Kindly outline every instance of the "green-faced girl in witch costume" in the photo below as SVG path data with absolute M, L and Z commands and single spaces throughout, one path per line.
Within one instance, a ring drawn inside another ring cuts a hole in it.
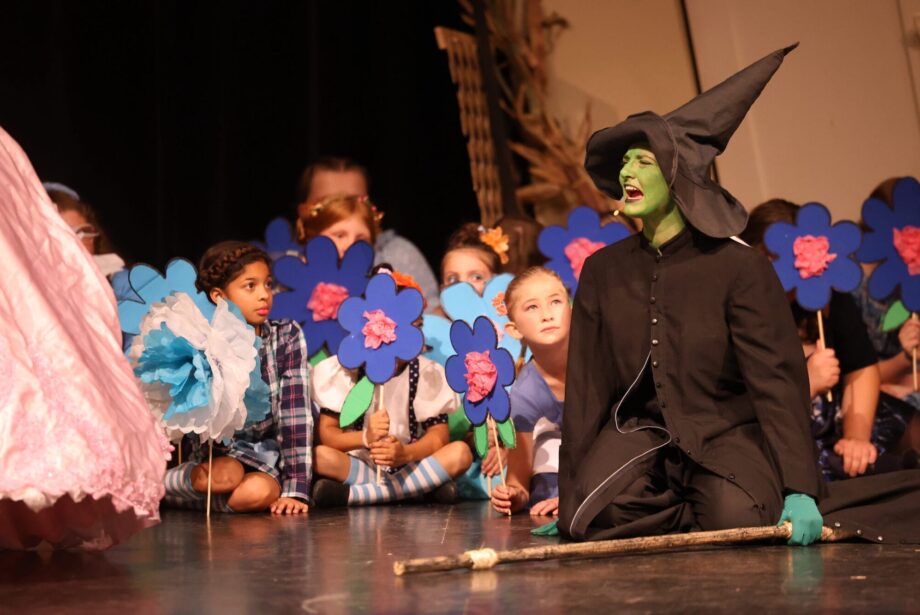
M 624 157 L 619 179 L 624 195 L 624 214 L 643 221 L 642 231 L 652 247 L 658 248 L 685 230 L 686 224 L 680 210 L 670 195 L 667 183 L 654 155 L 646 142 L 630 146 Z M 814 499 L 807 495 L 791 493 L 785 497 L 783 509 L 779 522 L 791 521 L 793 525 L 793 534 L 789 544 L 809 545 L 821 536 L 822 518 Z
M 597 252 L 585 262 L 573 311 L 560 455 L 558 531 L 577 541 L 792 522 L 791 544 L 809 544 L 818 539 L 823 522 L 876 541 L 920 542 L 920 530 L 904 520 L 920 515 L 920 472 L 909 471 L 825 485 L 821 482 L 808 423 L 808 382 L 803 355 L 782 289 L 768 259 L 733 238 L 746 226 L 747 211 L 731 194 L 711 180 L 711 166 L 791 47 L 774 52 L 666 116 L 647 111 L 594 134 L 588 144 L 586 168 L 599 188 L 624 203 L 624 214 L 643 220 L 643 232 Z M 896 515 L 877 507 L 897 507 Z M 884 525 L 887 538 L 873 530 Z

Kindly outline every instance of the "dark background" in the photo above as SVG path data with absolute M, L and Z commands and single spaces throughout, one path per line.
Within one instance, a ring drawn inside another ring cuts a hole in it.
M 432 27 L 442 25 L 466 30 L 454 0 L 197 1 L 3 1 L 0 19 L 0 125 L 23 146 L 42 180 L 67 183 L 97 209 L 102 224 L 124 258 L 161 267 L 174 255 L 196 260 L 208 245 L 223 239 L 260 239 L 266 224 L 279 214 L 293 218 L 295 185 L 303 167 L 316 156 L 332 154 L 353 157 L 370 169 L 372 197 L 386 214 L 384 225 L 415 241 L 433 264 L 438 262 L 447 236 L 460 222 L 479 219 L 453 86 L 449 77 L 446 53 L 437 49 Z

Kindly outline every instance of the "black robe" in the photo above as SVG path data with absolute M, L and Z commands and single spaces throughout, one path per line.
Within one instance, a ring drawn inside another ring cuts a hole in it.
M 650 463 L 667 450 L 678 448 L 681 457 L 741 488 L 755 501 L 777 501 L 787 493 L 804 493 L 816 499 L 828 524 L 855 525 L 866 533 L 878 533 L 879 510 L 864 507 L 897 492 L 911 501 L 883 515 L 889 522 L 920 510 L 920 471 L 846 481 L 830 495 L 818 472 L 816 445 L 810 433 L 808 380 L 803 351 L 790 315 L 787 298 L 769 261 L 758 252 L 735 241 L 710 238 L 689 228 L 657 250 L 640 234 L 603 249 L 586 261 L 581 276 L 572 319 L 559 471 L 560 512 L 559 529 L 573 539 L 599 539 L 665 532 L 654 515 L 611 528 L 600 514 L 614 498 L 650 470 Z M 920 539 L 914 523 L 899 523 L 885 530 L 897 540 Z M 636 399 L 637 385 L 651 374 L 655 412 L 648 412 L 649 399 Z M 870 512 L 869 519 L 852 511 Z

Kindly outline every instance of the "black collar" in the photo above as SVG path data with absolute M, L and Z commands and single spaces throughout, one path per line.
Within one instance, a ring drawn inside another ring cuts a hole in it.
M 693 231 L 688 223 L 681 232 L 657 248 L 652 246 L 650 242 L 643 233 L 639 233 L 640 237 L 639 244 L 643 251 L 655 255 L 660 255 L 666 257 L 679 253 L 693 242 Z

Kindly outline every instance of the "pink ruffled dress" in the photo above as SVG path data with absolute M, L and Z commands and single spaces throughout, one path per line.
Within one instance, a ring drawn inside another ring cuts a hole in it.
M 151 415 L 120 346 L 120 331 L 113 291 L 79 241 L 57 213 L 21 147 L 0 128 L 0 321 L 0 548 L 15 549 L 33 548 L 44 542 L 60 548 L 76 547 L 103 549 L 124 540 L 137 531 L 157 523 L 168 444 Z

